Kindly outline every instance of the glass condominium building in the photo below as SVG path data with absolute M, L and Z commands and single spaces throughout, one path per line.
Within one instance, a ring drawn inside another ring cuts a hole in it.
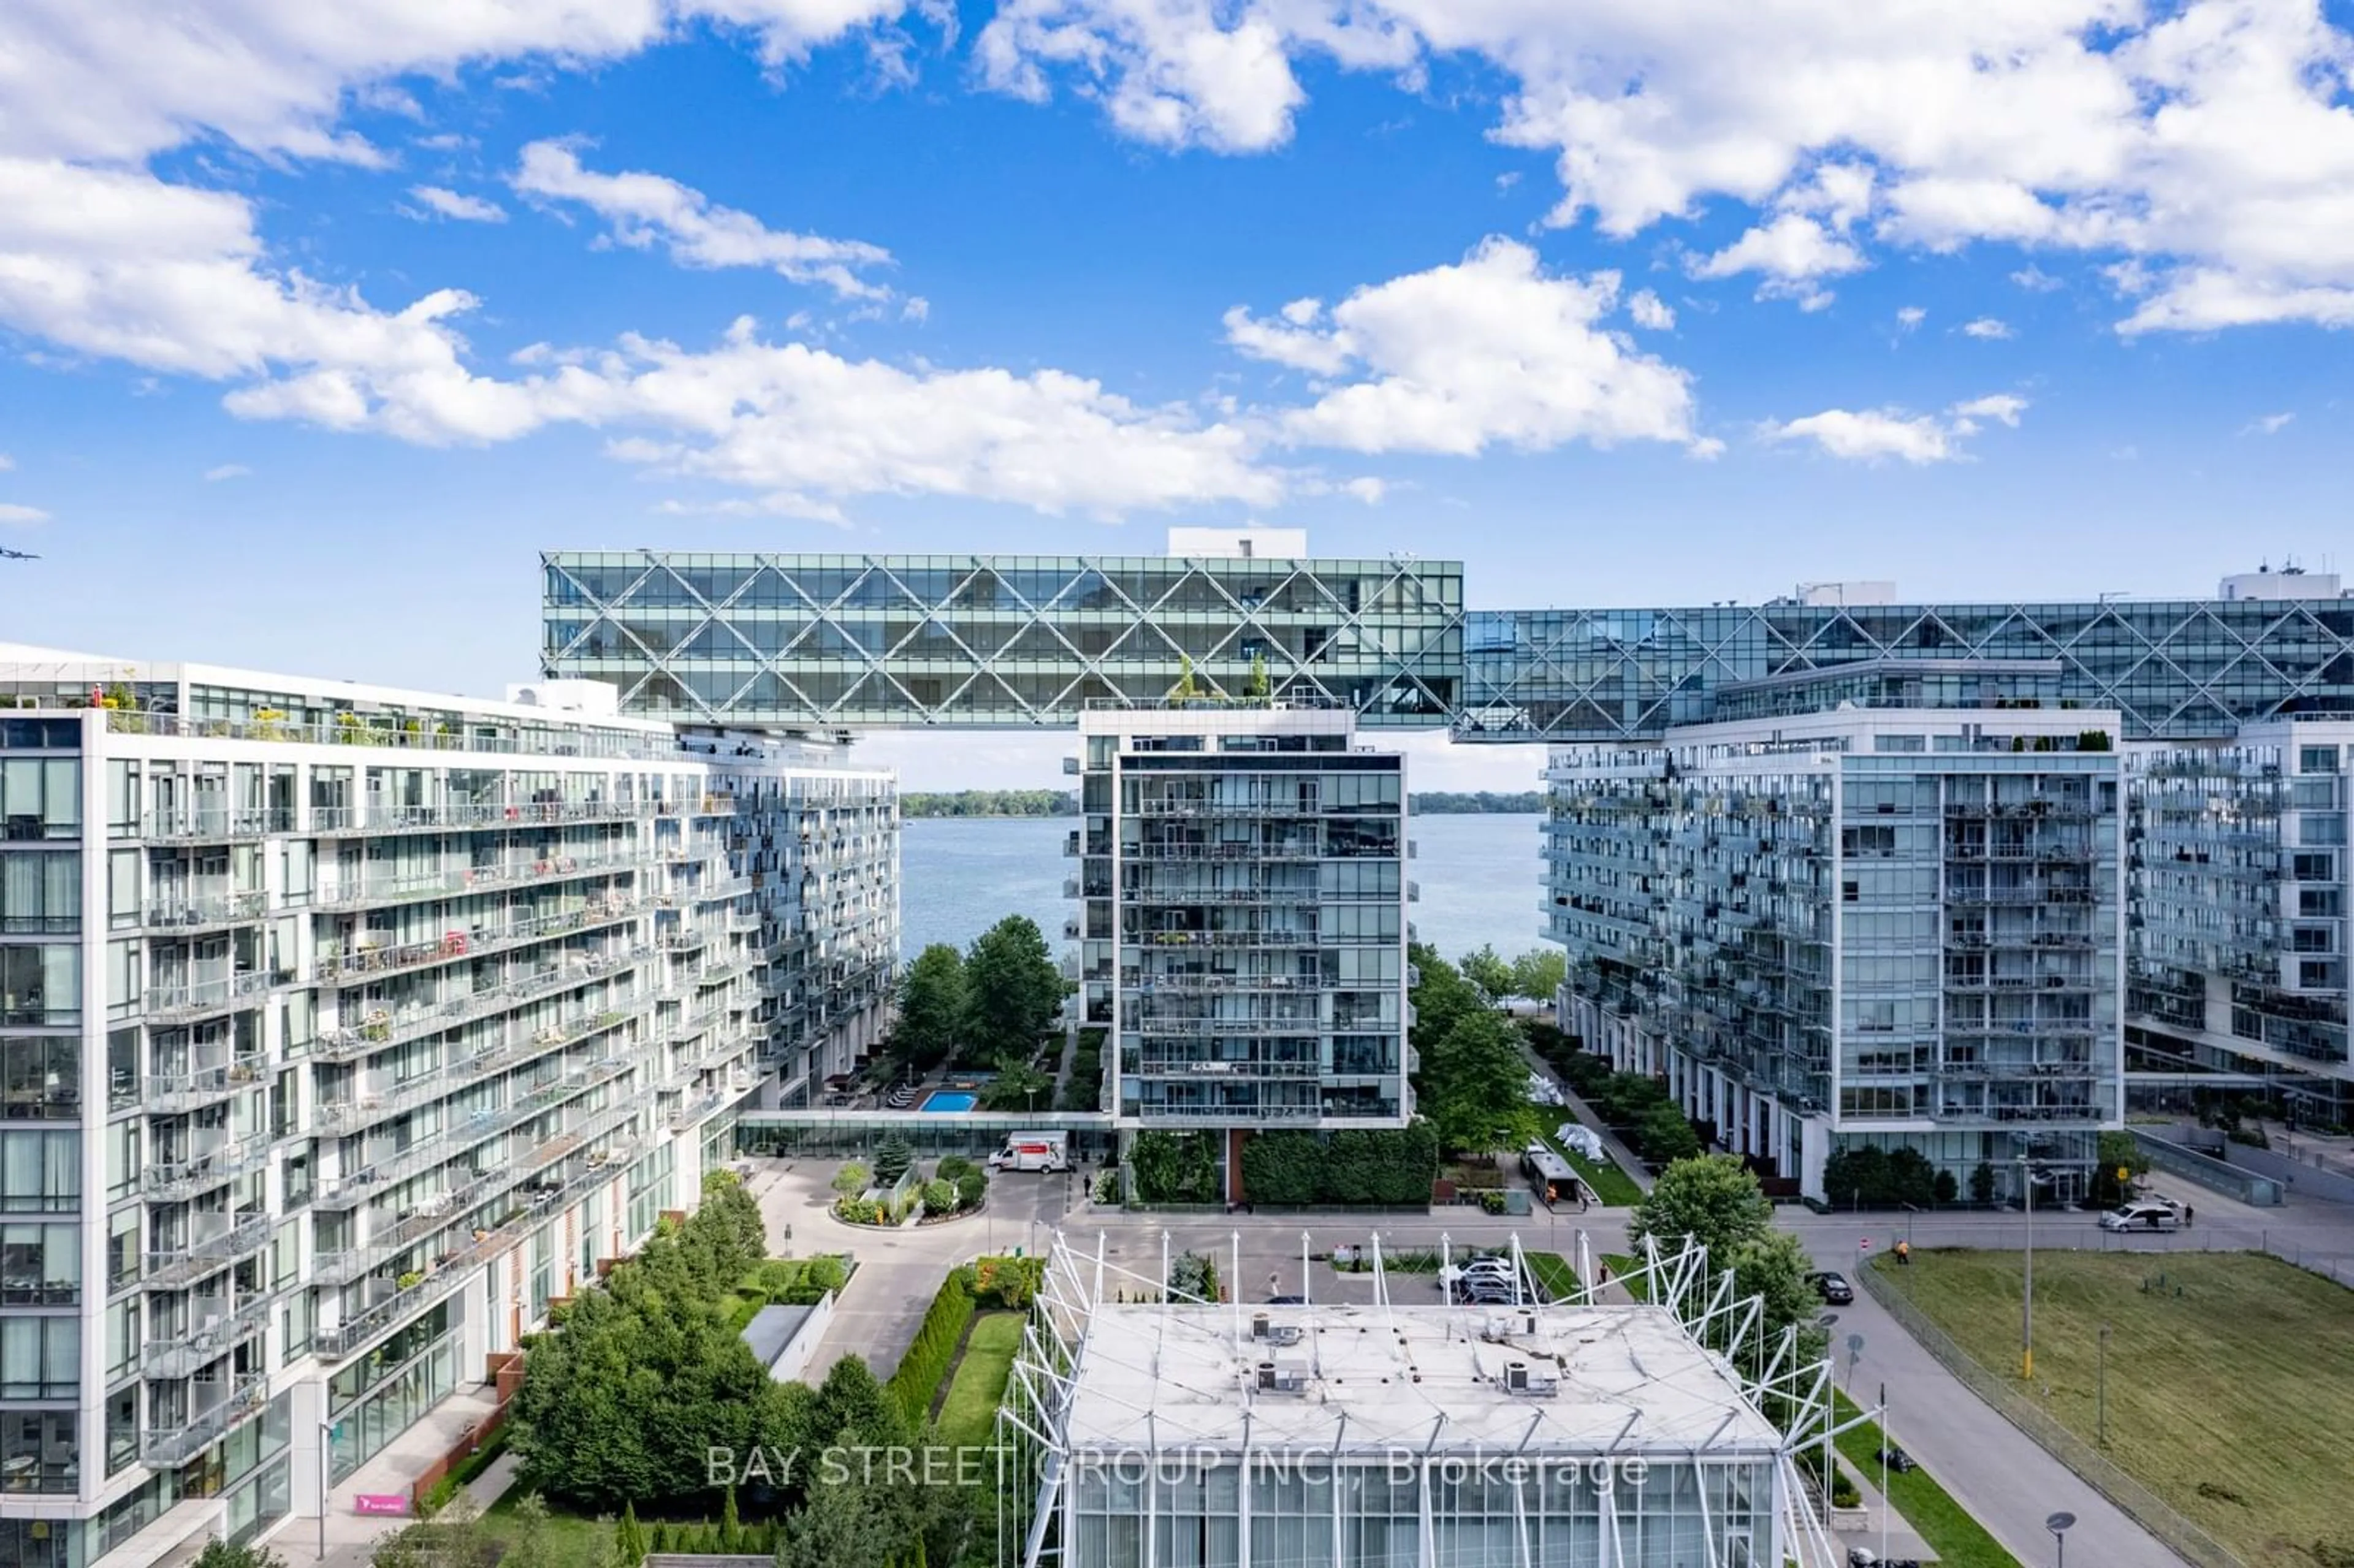
M 2165 1075 L 2177 1092 L 2218 1073 L 2249 1075 L 2303 1118 L 2343 1124 L 2354 1104 L 2354 1061 L 2349 1061 L 2347 1004 L 2349 885 L 2347 810 L 2354 748 L 2354 722 L 2297 721 L 2249 726 L 2227 747 L 2145 748 L 2127 758 L 2131 803 L 2133 944 L 2127 1039 L 2135 1068 Z
M 1065 889 L 1080 909 L 1068 933 L 1079 945 L 1084 1019 L 1110 1032 L 1106 1107 L 1124 1130 L 1403 1126 L 1411 1113 L 1405 1043 L 1407 860 L 1405 760 L 1400 753 L 1357 747 L 1347 710 L 1175 704 L 1159 710 L 1088 712 L 1080 718 L 1080 827 L 1068 844 L 1080 869 Z
M 136 663 L 8 647 L 0 657 L 0 1562 L 37 1568 L 158 1559 L 206 1532 L 249 1540 L 319 1508 L 321 1467 L 342 1488 L 452 1391 L 478 1387 L 561 1298 L 699 1196 L 701 1176 L 733 1152 L 733 1112 L 843 1067 L 879 1028 L 896 947 L 896 786 L 833 748 L 615 716 L 608 692 L 525 687 L 504 704 L 194 665 Z
M 1565 747 L 1553 752 L 1545 835 L 1547 934 L 1566 946 L 1572 967 L 1560 1000 L 1564 1026 L 1625 1069 L 1662 1076 L 1688 1114 L 1795 1191 L 1819 1197 L 1826 1161 L 1844 1147 L 1914 1148 L 1966 1194 L 1990 1174 L 1998 1192 L 2015 1192 L 2026 1159 L 2065 1196 L 2084 1190 L 2101 1128 L 2121 1126 L 2126 907 L 2124 789 L 2115 713 L 1996 706 L 1981 708 L 1852 708 L 1678 728 L 1658 745 Z

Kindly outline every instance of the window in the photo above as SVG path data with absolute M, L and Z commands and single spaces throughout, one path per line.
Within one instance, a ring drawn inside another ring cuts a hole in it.
M 0 1225 L 0 1306 L 56 1306 L 75 1304 L 80 1296 L 80 1257 L 79 1227 L 69 1224 L 12 1224 Z
M 80 1319 L 71 1316 L 0 1318 L 0 1399 L 49 1399 L 75 1397 L 79 1389 Z M 24 1451 L 9 1445 L 6 1451 L 14 1453 Z
M 0 856 L 0 931 L 14 934 L 74 934 L 80 928 L 81 895 L 79 853 L 69 852 L 29 853 Z
M 2333 887 L 2303 887 L 2298 890 L 2298 915 L 2303 917 L 2333 918 L 2341 916 L 2344 911 L 2341 889 Z
M 10 841 L 79 838 L 80 833 L 80 760 L 12 757 L 0 760 L 0 835 Z
M 2336 856 L 2326 853 L 2296 853 L 2292 858 L 2292 873 L 2295 879 L 2301 882 L 2310 881 L 2327 882 L 2336 880 Z
M 0 1023 L 38 1026 L 58 1026 L 78 1023 L 80 1016 L 80 952 L 76 945 L 59 944 L 0 948 Z
M 73 1212 L 80 1205 L 80 1139 L 79 1131 L 0 1130 L 0 1213 Z
M 2338 768 L 2338 748 L 2333 746 L 2306 746 L 2299 748 L 2299 772 L 2303 774 L 2323 774 L 2335 772 Z
M 0 1120 L 76 1120 L 80 1117 L 80 1043 L 78 1037 L 66 1036 L 0 1038 Z
M 28 1411 L 0 1414 L 0 1452 L 9 1456 L 6 1468 L 0 1472 L 0 1489 L 9 1492 L 72 1493 L 78 1483 L 77 1414 L 70 1411 Z
M 2346 819 L 2342 813 L 2324 813 L 2307 812 L 2301 816 L 2299 822 L 2299 844 L 2306 846 L 2341 845 L 2346 842 Z

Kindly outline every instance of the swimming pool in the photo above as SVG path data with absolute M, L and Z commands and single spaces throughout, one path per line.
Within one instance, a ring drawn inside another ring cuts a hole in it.
M 935 1091 L 927 1097 L 918 1108 L 920 1112 L 931 1114 L 950 1114 L 969 1112 L 973 1109 L 978 1101 L 975 1094 L 947 1091 Z

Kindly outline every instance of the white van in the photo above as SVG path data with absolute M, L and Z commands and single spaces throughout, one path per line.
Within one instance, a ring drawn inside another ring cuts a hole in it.
M 2129 1202 L 2102 1214 L 2099 1223 L 2104 1230 L 2114 1232 L 2147 1231 L 2171 1232 L 2178 1229 L 2180 1222 L 2179 1211 L 2169 1202 L 2145 1200 Z
M 1004 1147 L 989 1157 L 987 1164 L 997 1171 L 1054 1172 L 1069 1169 L 1067 1132 L 1056 1130 L 1011 1133 Z

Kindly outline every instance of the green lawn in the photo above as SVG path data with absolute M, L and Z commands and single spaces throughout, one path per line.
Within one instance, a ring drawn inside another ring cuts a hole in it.
M 2020 1568 L 2020 1563 L 1967 1514 L 1923 1467 L 1887 1474 L 1887 1493 L 1897 1512 L 1917 1531 L 1937 1555 L 1939 1568 Z M 1876 1486 L 1881 1482 L 1882 1469 L 1877 1455 L 1883 1442 L 1877 1424 L 1868 1422 L 1840 1435 L 1833 1444 L 1851 1467 Z M 1834 1392 L 1838 1421 L 1845 1422 L 1861 1413 L 1843 1392 Z
M 1523 1256 L 1530 1273 L 1549 1299 L 1558 1300 L 1576 1296 L 1581 1292 L 1574 1265 L 1559 1254 L 1529 1250 Z
M 2106 1457 L 2257 1568 L 2311 1568 L 2317 1559 L 2354 1559 L 2354 1521 L 2349 1523 L 2348 1434 L 2354 1431 L 2354 1296 L 2339 1286 L 2259 1254 L 2147 1254 L 2050 1251 L 2035 1257 L 2035 1381 L 2022 1388 L 2053 1419 L 2089 1442 L 2095 1437 L 2098 1329 L 2106 1323 Z M 1921 1250 L 1908 1270 L 1889 1269 L 1918 1306 L 1981 1364 L 2002 1374 L 2018 1371 L 2022 1261 L 2016 1254 Z
M 1026 1314 L 1015 1310 L 983 1313 L 973 1320 L 963 1353 L 951 1372 L 948 1392 L 936 1424 L 938 1440 L 943 1446 L 982 1446 L 990 1441 L 994 1420 L 1022 1340 Z
M 552 1506 L 542 1528 L 547 1560 L 559 1563 L 589 1564 L 605 1562 L 613 1531 L 611 1522 L 561 1511 Z M 482 1519 L 484 1533 L 503 1542 L 511 1541 L 518 1526 L 514 1511 L 525 1494 L 512 1488 Z
M 1603 1254 L 1598 1262 L 1607 1268 L 1613 1281 L 1623 1285 L 1636 1300 L 1648 1300 L 1649 1285 L 1648 1279 L 1638 1280 L 1632 1277 L 1644 1266 L 1641 1259 L 1632 1255 Z
M 1596 1162 L 1562 1145 L 1551 1133 L 1544 1133 L 1543 1140 L 1563 1157 L 1594 1192 L 1599 1203 L 1605 1207 L 1630 1207 L 1641 1201 L 1642 1192 L 1633 1180 L 1611 1161 Z M 1558 1107 L 1540 1107 L 1541 1113 L 1555 1117 L 1555 1124 L 1570 1113 Z

